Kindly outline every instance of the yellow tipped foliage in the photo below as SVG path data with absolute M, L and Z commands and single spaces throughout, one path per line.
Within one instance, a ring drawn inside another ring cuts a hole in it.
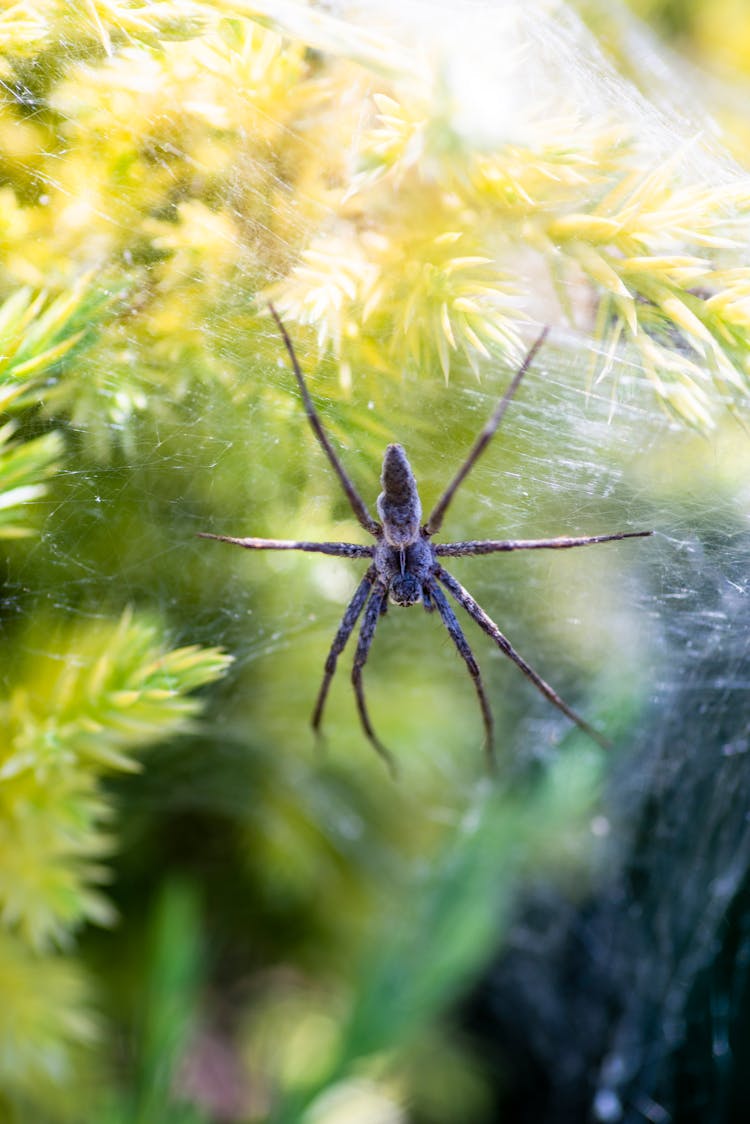
M 35 294 L 29 286 L 17 289 L 0 306 L 0 385 L 10 383 L 18 388 L 21 380 L 37 379 L 59 369 L 63 359 L 70 359 L 74 351 L 91 335 L 97 319 L 110 297 L 106 291 L 92 288 L 88 276 L 80 279 L 66 292 L 51 300 L 44 292 Z M 21 392 L 16 388 L 14 398 Z
M 48 492 L 45 480 L 57 470 L 62 450 L 62 441 L 57 433 L 50 433 L 25 442 L 12 441 L 15 425 L 8 423 L 0 428 L 0 539 L 21 538 L 32 534 L 33 530 L 25 521 L 28 515 L 33 513 L 33 504 Z M 24 522 L 18 521 L 23 514 Z
M 64 628 L 51 628 L 48 622 L 38 622 L 17 645 L 24 657 L 7 674 L 6 696 L 0 707 L 3 749 L 0 761 L 0 917 L 35 948 L 64 940 L 73 925 L 87 918 L 106 922 L 110 909 L 90 884 L 102 878 L 91 861 L 107 850 L 100 828 L 107 818 L 107 805 L 98 791 L 98 778 L 110 770 L 133 771 L 141 767 L 135 753 L 151 743 L 187 730 L 202 704 L 188 693 L 222 675 L 230 659 L 218 650 L 189 647 L 169 651 L 162 645 L 160 625 L 127 612 L 116 622 L 101 620 Z
M 0 1087 L 5 1097 L 13 1090 L 28 1095 L 36 1092 L 39 1080 L 58 1082 L 65 1076 L 69 1063 L 68 1054 L 70 1043 L 89 1043 L 95 1035 L 96 1025 L 90 1010 L 91 998 L 89 986 L 80 968 L 67 957 L 51 954 L 39 955 L 31 951 L 22 940 L 0 928 L 0 991 L 4 997 L 0 1009 Z
M 52 299 L 27 287 L 16 290 L 0 306 L 0 410 L 17 412 L 34 404 L 40 378 L 60 373 L 92 339 L 97 319 L 110 299 L 105 291 L 93 291 L 84 277 L 66 293 Z M 17 422 L 0 424 L 0 539 L 21 538 L 32 534 L 32 528 L 27 522 L 36 502 L 46 495 L 48 478 L 57 470 L 63 451 L 62 437 L 55 431 L 24 441 L 14 438 L 18 430 Z
M 30 0 L 7 11 L 0 23 L 10 72 L 43 46 L 55 59 L 49 74 L 39 67 L 40 96 L 52 114 L 34 117 L 8 104 L 0 107 L 0 129 L 14 174 L 0 221 L 8 271 L 21 284 L 64 286 L 74 271 L 124 262 L 139 290 L 139 318 L 129 336 L 127 361 L 111 349 L 96 356 L 98 367 L 109 366 L 126 407 L 121 422 L 142 410 L 145 381 L 127 376 L 135 348 L 151 383 L 162 385 L 176 369 L 184 373 L 178 390 L 187 389 L 191 369 L 216 367 L 200 326 L 222 315 L 230 293 L 246 303 L 259 291 L 271 292 L 286 318 L 312 327 L 321 351 L 332 350 L 346 385 L 365 365 L 390 375 L 417 368 L 425 377 L 478 366 L 495 354 L 514 360 L 524 320 L 568 315 L 581 329 L 603 336 L 605 356 L 630 347 L 665 402 L 693 425 L 699 413 L 709 425 L 724 397 L 745 394 L 749 374 L 743 299 L 750 187 L 741 177 L 710 187 L 687 175 L 687 151 L 657 162 L 633 131 L 597 106 L 586 121 L 566 104 L 527 106 L 517 128 L 500 119 L 494 140 L 473 141 L 437 54 L 300 3 L 122 3 L 91 0 L 82 6 Z M 87 405 L 65 403 L 101 450 L 96 387 Z M 691 364 L 707 359 L 715 377 L 697 414 L 690 405 L 694 382 Z M 548 265 L 560 299 L 560 311 L 539 300 L 539 271 Z M 570 297 L 583 276 L 592 299 Z M 667 364 L 659 358 L 668 341 L 675 354 Z

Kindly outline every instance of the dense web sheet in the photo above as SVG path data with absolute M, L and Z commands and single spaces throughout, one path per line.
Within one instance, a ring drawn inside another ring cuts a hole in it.
M 367 884 L 362 913 L 386 930 L 390 888 L 433 853 L 413 840 L 443 831 L 461 843 L 492 804 L 486 799 L 481 722 L 471 682 L 436 614 L 392 608 L 380 624 L 365 674 L 371 716 L 401 768 L 398 794 L 362 737 L 348 681 L 355 642 L 340 657 L 326 720 L 327 756 L 316 757 L 309 722 L 331 639 L 368 562 L 288 553 L 255 555 L 197 534 L 366 542 L 312 433 L 280 334 L 262 310 L 270 293 L 283 315 L 332 444 L 373 511 L 383 450 L 390 441 L 406 446 L 425 510 L 431 511 L 512 377 L 516 360 L 547 322 L 551 331 L 498 433 L 452 502 L 437 540 L 520 539 L 652 530 L 654 536 L 576 550 L 450 560 L 450 568 L 544 679 L 614 743 L 611 764 L 541 698 L 464 614 L 461 622 L 481 667 L 497 726 L 501 792 L 522 796 L 566 755 L 592 753 L 592 774 L 611 768 L 606 799 L 587 825 L 587 888 L 526 884 L 509 932 L 510 951 L 481 984 L 466 1019 L 504 1075 L 497 1112 L 514 1103 L 517 1120 L 657 1121 L 679 1111 L 687 1079 L 700 1085 L 706 1111 L 735 1103 L 741 1082 L 728 1057 L 747 998 L 748 540 L 750 443 L 730 412 L 747 408 L 740 375 L 691 336 L 693 304 L 677 322 L 634 322 L 649 301 L 622 293 L 597 241 L 551 229 L 515 190 L 524 183 L 523 150 L 543 151 L 538 196 L 565 179 L 572 137 L 579 146 L 565 190 L 629 143 L 645 176 L 673 168 L 688 226 L 705 194 L 726 187 L 735 204 L 682 240 L 673 212 L 651 208 L 649 221 L 671 232 L 659 260 L 706 254 L 713 284 L 741 258 L 739 198 L 748 188 L 681 79 L 655 73 L 656 53 L 636 77 L 640 88 L 621 76 L 573 11 L 560 3 L 416 3 L 337 6 L 251 5 L 288 36 L 301 36 L 268 72 L 287 93 L 306 75 L 309 114 L 282 112 L 280 125 L 238 61 L 252 58 L 255 41 L 166 44 L 175 65 L 165 80 L 157 55 L 135 37 L 43 97 L 28 74 L 28 121 L 52 112 L 63 148 L 82 154 L 73 176 L 61 157 L 26 170 L 40 195 L 62 200 L 52 262 L 35 250 L 34 227 L 23 207 L 13 221 L 29 221 L 28 259 L 9 262 L 11 282 L 38 286 L 77 268 L 111 268 L 106 285 L 118 312 L 76 364 L 41 388 L 30 431 L 62 418 L 66 451 L 39 509 L 39 535 L 10 546 L 3 609 L 9 634 L 19 639 L 9 661 L 41 652 L 58 619 L 106 623 L 128 606 L 150 616 L 174 643 L 219 645 L 235 658 L 222 686 L 207 697 L 191 760 L 168 748 L 154 775 L 122 796 L 135 828 L 162 855 L 149 815 L 226 817 L 245 876 L 242 892 L 262 899 L 271 947 L 278 921 L 291 960 L 298 932 L 359 931 L 351 885 Z M 478 248 L 468 212 L 456 206 L 467 152 L 519 147 L 518 183 L 502 184 L 512 235 L 500 223 Z M 424 326 L 406 292 L 475 267 L 469 282 L 491 290 L 481 325 L 440 315 Z M 441 234 L 388 259 L 393 213 L 416 166 L 426 207 L 446 206 Z M 355 173 L 315 114 L 343 85 L 326 86 L 329 60 L 344 60 L 356 73 L 344 100 Z M 116 127 L 146 122 L 133 171 L 113 157 L 112 183 L 86 179 Z M 390 165 L 394 137 L 409 137 L 409 115 L 400 117 L 397 96 L 434 115 L 439 143 L 417 128 Z M 208 77 L 228 64 L 237 65 L 236 102 L 215 99 Z M 356 149 L 374 121 L 373 91 L 392 132 Z M 325 191 L 294 180 L 321 153 Z M 125 895 L 148 880 L 123 858 Z M 674 367 L 647 363 L 651 342 L 674 355 Z M 379 208 L 367 213 L 369 185 L 384 182 Z M 330 201 L 351 171 L 346 203 Z
M 654 678 L 652 708 L 632 751 L 616 768 L 607 802 L 614 842 L 596 893 L 574 907 L 542 889 L 531 897 L 511 938 L 509 952 L 476 1000 L 472 1018 L 488 1019 L 496 1049 L 498 1039 L 522 1072 L 536 1071 L 538 1082 L 520 1083 L 512 1094 L 519 1120 L 566 1120 L 591 1113 L 596 1120 L 733 1119 L 747 1101 L 747 1083 L 740 1065 L 747 989 L 747 877 L 750 848 L 747 820 L 748 749 L 747 534 L 715 531 L 704 542 L 686 541 L 669 555 L 669 571 L 675 580 L 669 612 L 663 614 L 662 660 Z M 574 1041 L 565 1031 L 573 1023 L 578 1028 Z

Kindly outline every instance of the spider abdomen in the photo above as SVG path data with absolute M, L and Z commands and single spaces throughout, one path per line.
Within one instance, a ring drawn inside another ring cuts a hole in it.
M 383 532 L 387 542 L 393 547 L 402 548 L 414 543 L 419 534 L 422 510 L 415 479 L 402 445 L 390 444 L 385 450 L 381 479 L 383 490 L 377 499 L 377 509 L 383 522 Z

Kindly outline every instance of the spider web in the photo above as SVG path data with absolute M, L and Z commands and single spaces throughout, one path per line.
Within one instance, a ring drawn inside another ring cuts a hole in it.
M 750 952 L 745 910 L 750 843 L 744 797 L 749 788 L 747 452 L 746 436 L 727 418 L 709 437 L 689 433 L 657 408 L 637 366 L 616 357 L 607 380 L 591 385 L 586 373 L 599 350 L 591 329 L 570 330 L 558 323 L 506 415 L 503 427 L 452 502 L 439 539 L 530 538 L 654 529 L 654 538 L 576 550 L 448 561 L 454 572 L 537 671 L 591 722 L 614 727 L 618 749 L 613 781 L 596 829 L 612 841 L 599 884 L 578 902 L 552 888 L 531 887 L 509 937 L 510 952 L 482 985 L 471 1012 L 486 1049 L 519 1059 L 516 1120 L 541 1118 L 523 1073 L 544 1074 L 545 1121 L 591 1111 L 602 1121 L 667 1119 L 666 1112 L 725 1111 L 740 1094 L 730 1055 L 748 985 L 743 966 Z M 313 762 L 308 722 L 330 641 L 365 564 L 309 556 L 257 555 L 194 539 L 195 533 L 364 541 L 325 458 L 308 428 L 281 343 L 269 322 L 262 347 L 277 354 L 264 385 L 242 384 L 246 330 L 233 302 L 234 280 L 219 280 L 215 319 L 199 326 L 215 360 L 209 377 L 180 372 L 171 383 L 152 371 L 131 382 L 110 372 L 106 350 L 86 359 L 81 391 L 95 406 L 74 416 L 68 432 L 72 452 L 52 491 L 43 534 L 16 558 L 6 590 L 6 619 L 34 611 L 96 619 L 130 603 L 158 612 L 177 642 L 222 644 L 236 659 L 213 710 L 217 741 L 228 747 L 272 745 L 274 761 Z M 714 140 L 693 143 L 697 128 L 709 129 L 686 84 L 672 74 L 670 106 L 653 71 L 639 73 L 644 94 L 622 79 L 569 7 L 525 2 L 377 5 L 378 21 L 404 38 L 431 37 L 465 133 L 486 144 L 528 136 L 531 104 L 552 103 L 560 91 L 579 116 L 618 112 L 655 163 L 683 151 L 684 175 L 695 182 L 725 182 L 736 170 Z M 357 371 L 348 395 L 306 334 L 289 328 L 334 446 L 373 511 L 382 449 L 389 440 L 405 445 L 428 512 L 510 380 L 511 364 L 483 363 L 480 381 L 463 372 L 446 384 L 437 371 L 396 381 Z M 435 615 L 391 609 L 379 626 L 365 680 L 374 727 L 399 760 L 416 799 L 436 794 L 451 817 L 474 790 L 481 765 L 481 722 L 470 680 Z M 523 777 L 557 756 L 570 727 L 468 621 L 462 621 L 488 687 L 505 775 Z M 331 761 L 385 792 L 387 783 L 359 730 L 348 681 L 351 647 L 342 657 L 326 720 Z M 330 830 L 340 841 L 362 832 L 356 813 L 340 804 Z M 528 316 L 539 323 L 558 315 L 545 279 Z M 124 232 L 130 219 L 126 198 L 106 219 Z M 289 251 L 314 232 L 301 221 L 289 231 Z M 121 326 L 117 354 L 141 349 Z M 537 269 L 519 256 L 519 273 Z M 356 5 L 338 8 L 356 21 Z M 501 43 L 508 67 L 496 65 Z

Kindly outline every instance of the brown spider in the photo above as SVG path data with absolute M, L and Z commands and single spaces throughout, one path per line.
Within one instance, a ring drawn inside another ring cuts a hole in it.
M 548 333 L 546 327 L 528 353 L 465 460 L 424 524 L 416 482 L 402 445 L 390 444 L 385 450 L 377 509 L 383 524 L 374 520 L 332 447 L 313 404 L 289 335 L 274 307 L 269 306 L 288 352 L 311 426 L 337 474 L 360 526 L 375 538 L 375 545 L 335 542 L 317 542 L 240 538 L 203 533 L 198 537 L 214 539 L 254 550 L 300 550 L 350 558 L 367 558 L 372 560 L 347 608 L 329 652 L 312 719 L 313 730 L 319 731 L 327 695 L 339 656 L 364 609 L 352 673 L 352 678 L 360 719 L 368 740 L 395 773 L 394 758 L 375 735 L 365 703 L 362 676 L 379 617 L 385 613 L 388 601 L 403 607 L 422 602 L 427 611 L 437 610 L 473 680 L 483 716 L 488 762 L 493 762 L 493 718 L 476 661 L 441 585 L 540 691 L 552 703 L 600 745 L 607 747 L 607 740 L 571 708 L 521 656 L 465 588 L 440 565 L 439 558 L 477 555 L 516 550 L 569 548 L 653 534 L 646 531 L 535 540 L 471 541 L 433 544 L 430 540 L 439 529 L 453 496 L 498 429 L 508 405 Z

